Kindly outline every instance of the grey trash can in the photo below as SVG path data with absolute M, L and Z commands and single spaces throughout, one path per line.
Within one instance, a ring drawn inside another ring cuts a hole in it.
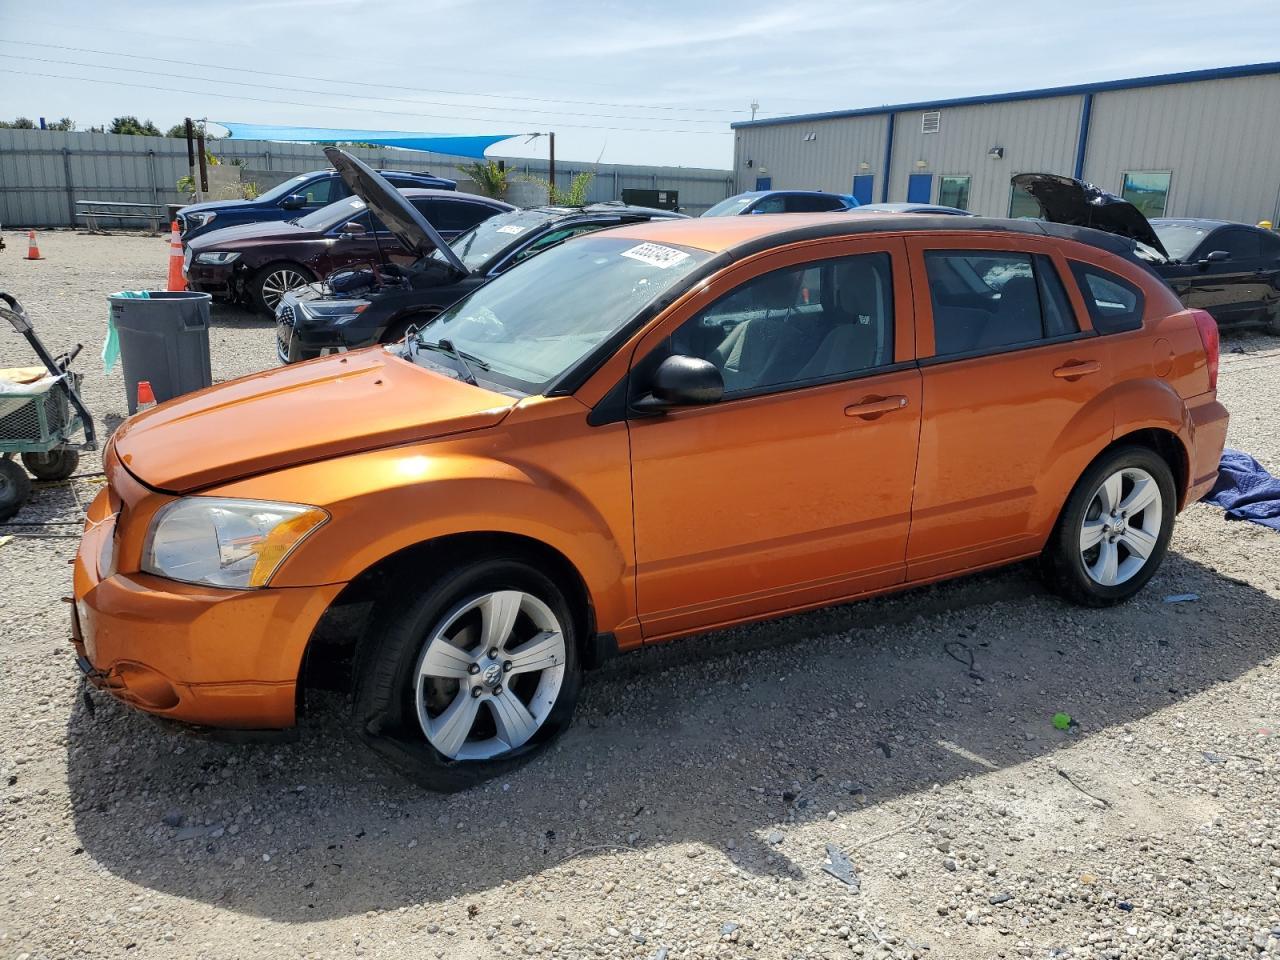
M 115 295 L 109 296 L 111 316 L 119 337 L 121 363 L 126 384 L 126 395 L 129 414 L 136 413 L 138 382 L 150 381 L 158 403 L 212 385 L 209 339 L 210 294 L 197 292 L 150 291 L 147 299 Z

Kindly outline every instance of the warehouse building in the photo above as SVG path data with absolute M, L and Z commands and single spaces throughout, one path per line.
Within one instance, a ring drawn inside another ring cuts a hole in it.
M 1149 216 L 1222 218 L 1253 223 L 1265 219 L 1280 223 L 1280 63 L 1265 63 L 1021 92 L 764 119 L 734 124 L 736 189 L 814 189 L 853 194 L 862 202 L 920 202 L 946 204 L 990 216 L 1034 215 L 1038 210 L 1029 197 L 1011 190 L 1010 177 L 1023 171 L 1073 175 L 1132 200 Z

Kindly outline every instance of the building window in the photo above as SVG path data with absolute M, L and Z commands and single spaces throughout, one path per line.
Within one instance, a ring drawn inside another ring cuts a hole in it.
M 953 207 L 963 210 L 969 210 L 969 198 L 971 177 L 965 176 L 941 176 L 940 181 L 938 199 L 940 205 Z
M 1041 215 L 1041 210 L 1038 202 L 1024 189 L 1016 186 L 1012 188 L 1009 206 L 1009 218 L 1028 218 L 1039 219 Z
M 1171 178 L 1171 172 L 1127 172 L 1123 174 L 1121 197 L 1133 204 L 1146 218 L 1162 217 L 1165 213 Z

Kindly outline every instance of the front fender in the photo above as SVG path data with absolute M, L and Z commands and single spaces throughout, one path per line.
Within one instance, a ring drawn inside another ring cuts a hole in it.
M 212 490 L 208 494 L 303 502 L 323 507 L 332 516 L 285 561 L 270 585 L 284 587 L 348 582 L 379 561 L 407 547 L 454 534 L 503 533 L 532 538 L 560 552 L 577 569 L 587 587 L 600 631 L 610 631 L 634 618 L 633 549 L 628 451 L 625 424 L 587 427 L 584 408 L 570 397 L 538 403 L 538 407 L 559 407 L 564 415 L 530 414 L 528 407 L 510 424 L 464 436 L 380 450 L 289 468 Z

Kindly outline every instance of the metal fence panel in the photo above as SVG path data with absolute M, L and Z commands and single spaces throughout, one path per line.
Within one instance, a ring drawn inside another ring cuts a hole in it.
M 110 200 L 145 203 L 180 203 L 189 199 L 177 189 L 177 181 L 188 174 L 186 147 L 184 139 L 116 135 L 101 133 L 0 129 L 0 225 L 7 227 L 62 227 L 75 225 L 75 200 Z M 577 173 L 588 168 L 596 173 L 587 197 L 589 201 L 620 199 L 622 188 L 677 189 L 683 211 L 696 215 L 733 192 L 731 171 L 720 169 L 564 162 L 557 163 L 556 184 L 566 190 Z M 321 145 L 252 141 L 215 140 L 209 143 L 211 151 L 225 161 L 243 160 L 245 177 L 264 191 L 289 176 L 328 166 Z M 459 159 L 435 153 L 364 147 L 352 151 L 375 168 L 425 171 L 456 179 Z M 547 177 L 548 161 L 506 157 L 512 176 Z

